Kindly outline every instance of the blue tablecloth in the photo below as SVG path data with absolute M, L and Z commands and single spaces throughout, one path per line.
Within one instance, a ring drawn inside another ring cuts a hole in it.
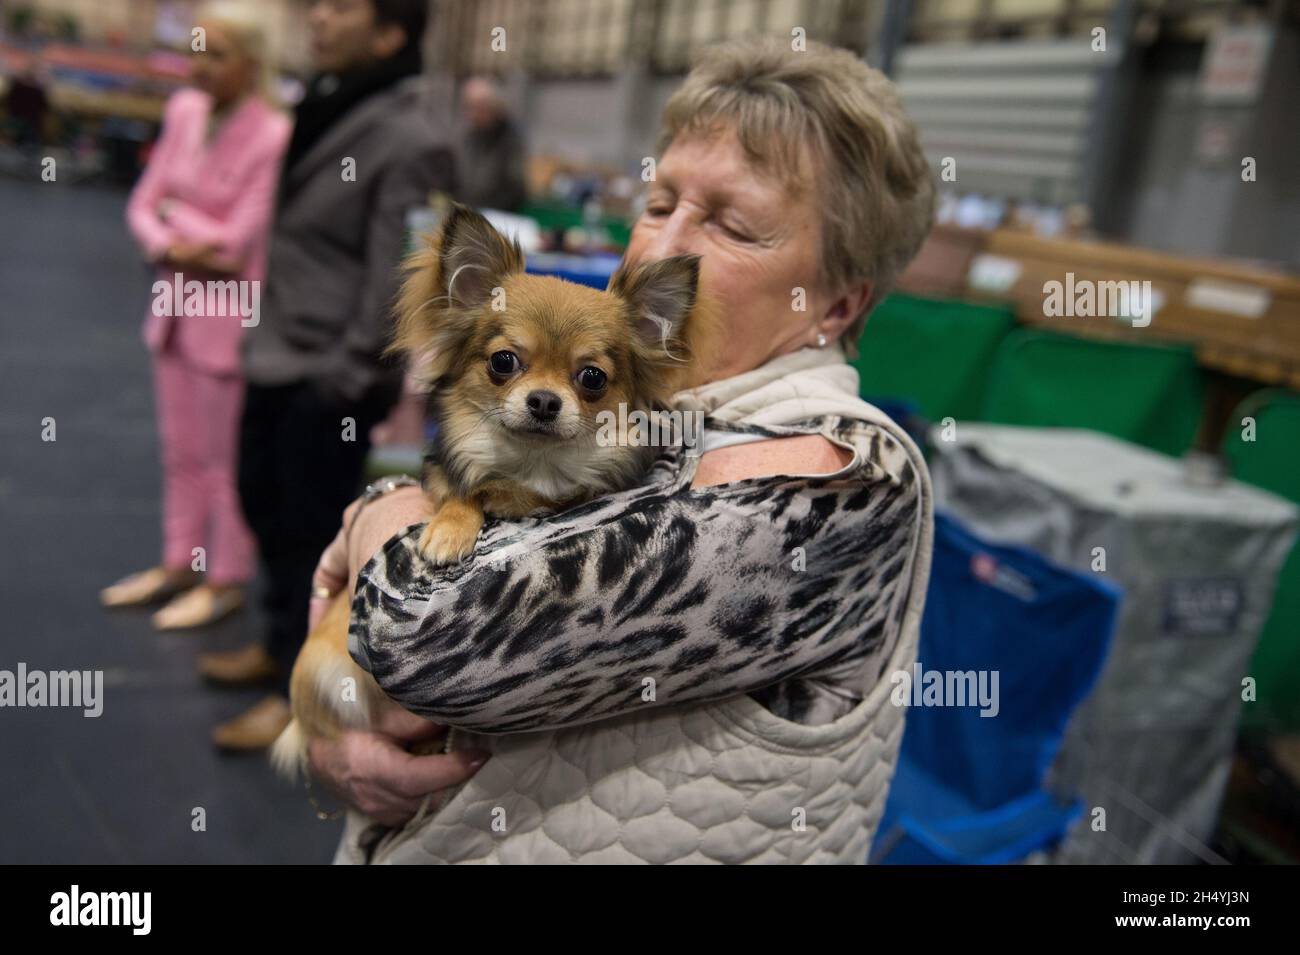
M 527 273 L 550 276 L 603 290 L 607 287 L 610 278 L 621 260 L 620 256 L 607 254 L 577 255 L 558 253 L 533 253 L 527 257 Z

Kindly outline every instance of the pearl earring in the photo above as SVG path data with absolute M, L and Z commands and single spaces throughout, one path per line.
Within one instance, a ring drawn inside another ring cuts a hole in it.
M 818 348 L 825 348 L 828 343 L 825 334 L 819 333 L 816 339 L 816 343 Z

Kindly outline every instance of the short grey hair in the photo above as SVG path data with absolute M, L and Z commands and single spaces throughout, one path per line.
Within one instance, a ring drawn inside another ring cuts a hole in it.
M 796 189 L 813 184 L 819 191 L 822 222 L 818 278 L 831 290 L 868 280 L 873 286 L 867 306 L 846 329 L 842 343 L 852 358 L 870 310 L 887 295 L 928 234 L 934 219 L 935 185 L 915 129 L 889 79 L 850 52 L 808 40 L 806 51 L 795 51 L 788 42 L 773 38 L 736 40 L 706 48 L 683 83 L 665 105 L 659 144 L 660 154 L 681 134 L 706 133 L 720 125 L 733 131 L 752 162 L 777 173 Z M 803 145 L 808 143 L 817 166 L 810 184 L 798 164 Z

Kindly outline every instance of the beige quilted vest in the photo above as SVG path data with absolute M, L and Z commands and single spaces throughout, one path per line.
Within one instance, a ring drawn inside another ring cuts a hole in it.
M 456 733 L 457 746 L 491 750 L 492 758 L 434 814 L 386 835 L 372 846 L 372 863 L 622 863 L 645 862 L 863 863 L 881 817 L 902 734 L 905 710 L 889 702 L 890 682 L 884 678 L 855 709 L 831 724 L 806 726 L 779 719 L 746 695 L 715 703 L 659 707 L 611 720 L 554 731 L 496 736 Z M 780 424 L 820 415 L 844 415 L 886 426 L 910 453 L 922 482 L 923 508 L 909 569 L 910 585 L 901 633 L 886 672 L 910 668 L 915 658 L 931 558 L 932 498 L 928 473 L 919 451 L 903 431 L 877 409 L 857 399 L 858 375 L 838 349 L 807 349 L 777 359 L 755 371 L 680 394 L 677 403 L 735 423 Z M 350 813 L 335 863 L 364 863 L 365 818 Z

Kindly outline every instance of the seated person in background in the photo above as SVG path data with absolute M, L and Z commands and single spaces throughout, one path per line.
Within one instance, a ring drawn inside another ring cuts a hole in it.
M 474 77 L 466 83 L 461 96 L 462 114 L 467 127 L 460 154 L 461 185 L 460 200 L 472 206 L 512 212 L 521 209 L 527 197 L 525 174 L 526 149 L 522 137 L 507 113 L 505 104 L 497 87 L 489 79 Z

